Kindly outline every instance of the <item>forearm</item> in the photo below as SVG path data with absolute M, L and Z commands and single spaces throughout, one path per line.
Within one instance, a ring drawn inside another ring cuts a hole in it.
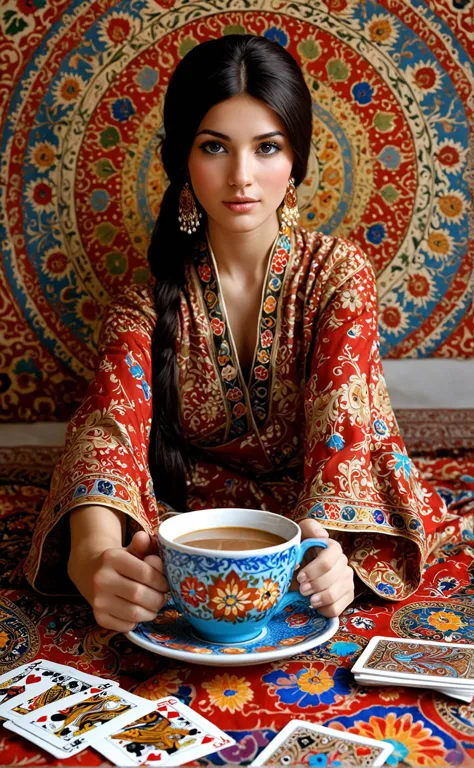
M 109 548 L 122 546 L 125 532 L 125 514 L 118 510 L 105 506 L 92 504 L 75 507 L 70 513 L 71 555 L 85 551 L 97 553 Z

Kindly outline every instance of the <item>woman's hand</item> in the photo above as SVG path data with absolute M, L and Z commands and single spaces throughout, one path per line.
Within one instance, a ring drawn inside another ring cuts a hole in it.
M 97 623 L 107 629 L 124 632 L 134 629 L 137 623 L 153 620 L 166 601 L 166 594 L 169 589 L 161 559 L 157 554 L 157 545 L 155 540 L 143 531 L 134 534 L 131 544 L 127 547 L 112 547 L 94 551 L 81 548 L 80 554 L 71 551 L 68 567 L 69 576 L 82 594 L 92 606 Z
M 325 617 L 335 617 L 340 615 L 343 611 L 354 599 L 354 574 L 339 543 L 329 538 L 328 532 L 315 520 L 307 518 L 299 523 L 302 533 L 302 540 L 310 538 L 327 538 L 327 549 L 321 549 L 316 558 L 302 566 L 296 577 L 300 593 L 305 596 L 311 595 L 310 603 Z

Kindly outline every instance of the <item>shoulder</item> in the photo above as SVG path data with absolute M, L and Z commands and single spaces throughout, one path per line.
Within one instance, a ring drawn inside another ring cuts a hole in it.
M 295 248 L 301 260 L 309 262 L 308 266 L 316 270 L 321 276 L 325 273 L 331 274 L 332 280 L 343 281 L 348 277 L 363 268 L 373 273 L 373 266 L 368 256 L 360 245 L 353 241 L 337 236 L 327 235 L 315 229 L 299 226 L 295 230 Z

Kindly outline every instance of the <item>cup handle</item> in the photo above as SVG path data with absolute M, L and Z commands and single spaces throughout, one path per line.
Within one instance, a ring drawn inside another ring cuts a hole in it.
M 328 545 L 327 543 L 327 539 L 310 538 L 306 539 L 300 543 L 297 554 L 297 564 L 300 564 L 307 550 L 315 546 L 320 547 L 326 549 Z
M 297 564 L 300 564 L 307 550 L 315 546 L 321 547 L 323 549 L 327 549 L 327 539 L 308 538 L 304 540 L 299 546 L 297 554 Z M 284 610 L 285 607 L 295 601 L 295 599 L 300 599 L 303 597 L 299 591 L 290 591 L 282 598 L 278 605 L 279 611 Z M 308 604 L 310 599 L 308 595 Z

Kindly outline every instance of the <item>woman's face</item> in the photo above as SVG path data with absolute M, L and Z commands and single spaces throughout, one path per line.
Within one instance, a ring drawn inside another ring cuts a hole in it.
M 242 94 L 215 105 L 204 117 L 197 131 L 188 159 L 188 167 L 193 191 L 210 218 L 223 228 L 236 232 L 243 232 L 254 230 L 275 213 L 283 199 L 293 166 L 293 153 L 283 125 L 277 115 L 264 103 L 246 94 Z M 241 208 L 231 209 L 224 203 L 243 196 L 258 201 L 247 211 Z

